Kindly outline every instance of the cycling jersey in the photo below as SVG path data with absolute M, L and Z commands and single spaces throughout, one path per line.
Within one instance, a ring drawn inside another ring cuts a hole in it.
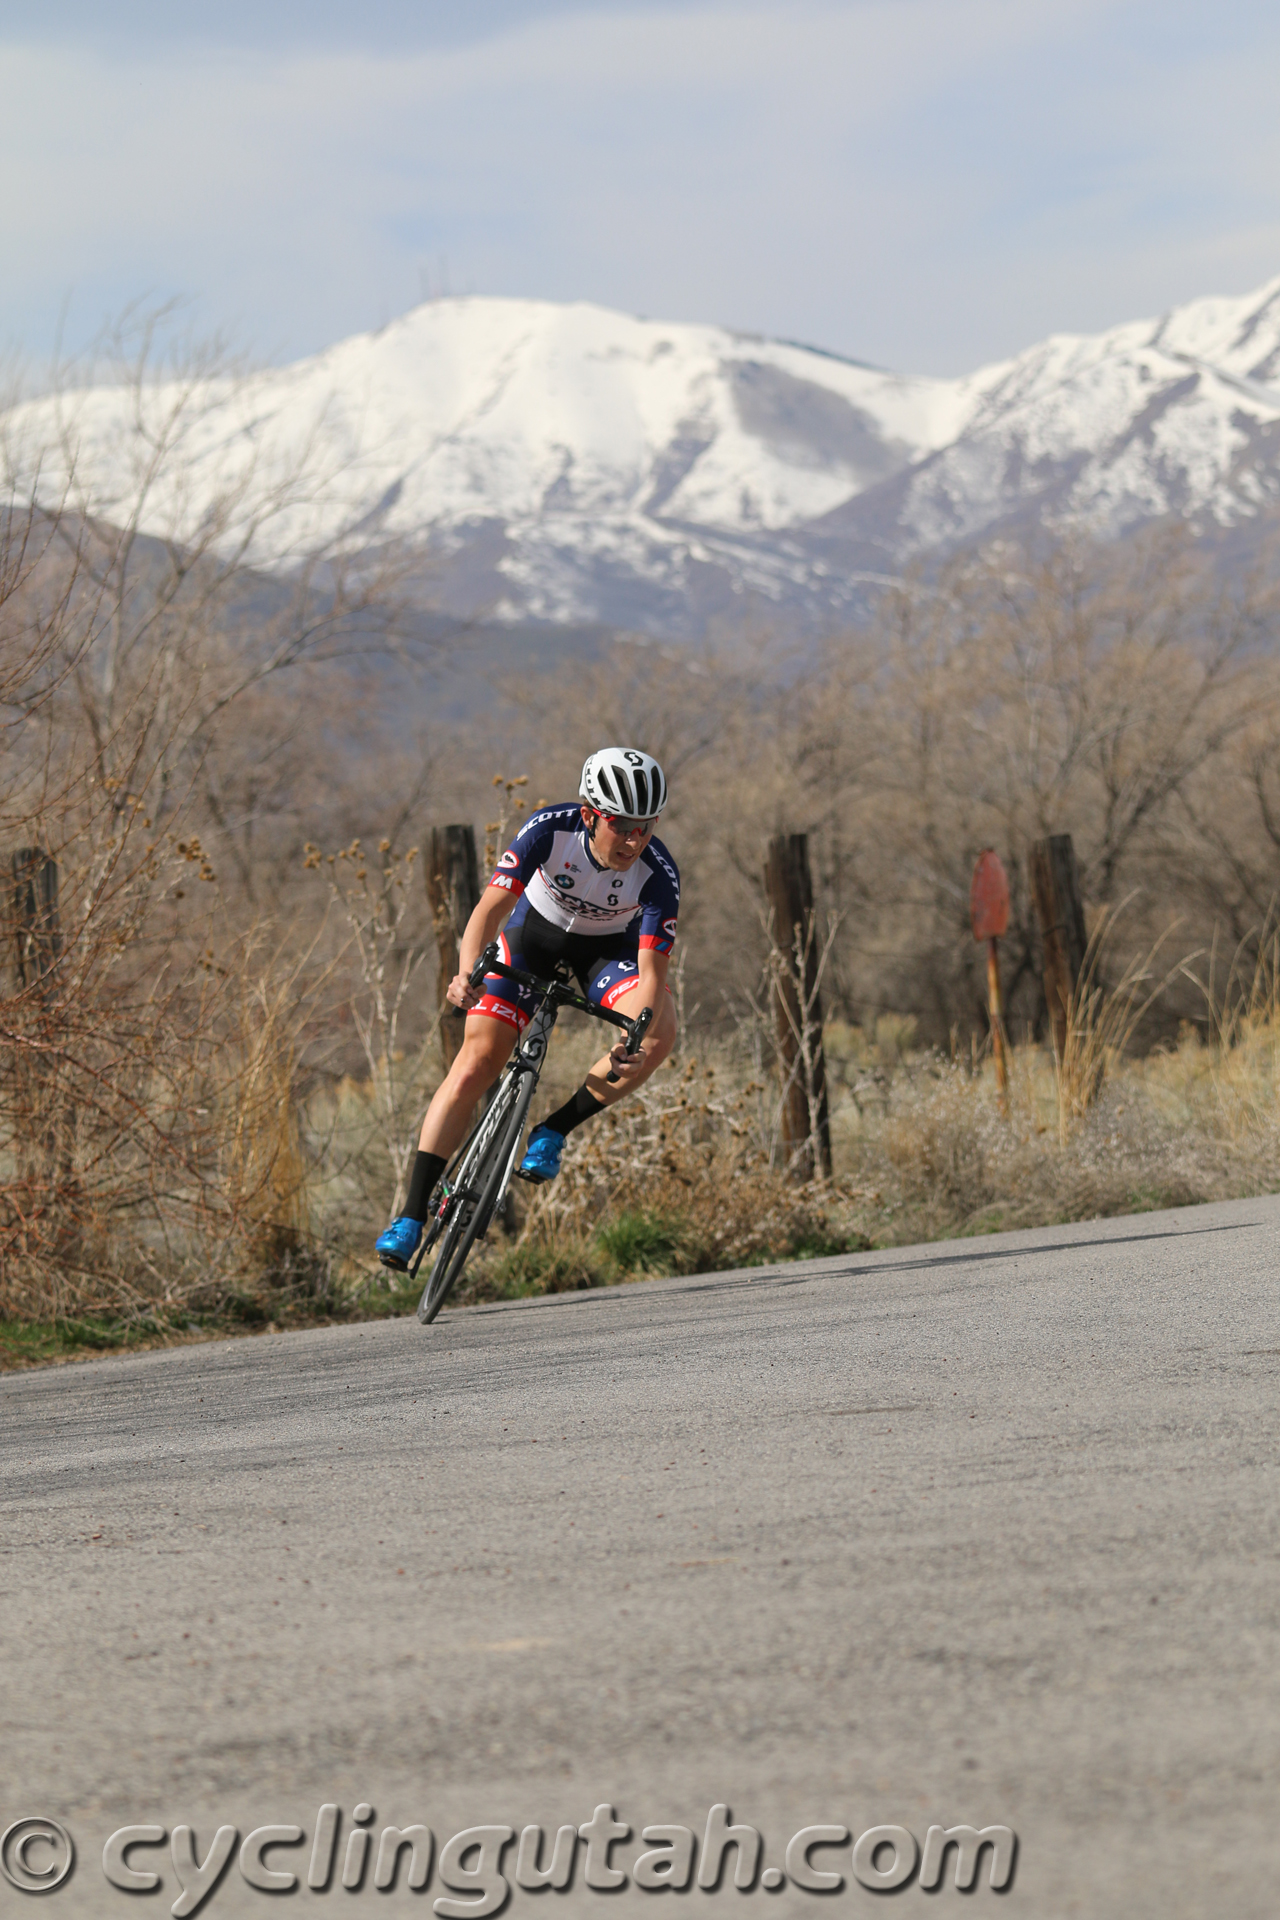
M 675 938 L 679 901 L 679 873 L 665 845 L 653 838 L 626 873 L 602 867 L 592 853 L 578 802 L 535 812 L 500 859 L 490 883 L 517 896 L 516 908 L 499 938 L 502 958 L 508 965 L 546 977 L 559 959 L 569 964 L 587 998 L 608 1008 L 635 986 L 640 947 L 669 954 Z M 522 1032 L 532 1012 L 533 992 L 497 975 L 488 975 L 473 1013 L 504 1021 Z
M 506 930 L 513 943 L 529 908 L 567 934 L 603 939 L 621 933 L 636 934 L 638 946 L 669 954 L 674 942 L 679 905 L 679 875 L 674 861 L 662 842 L 654 837 L 625 873 L 601 866 L 593 855 L 579 803 L 573 802 L 535 811 L 500 860 L 489 884 L 514 894 L 519 902 Z

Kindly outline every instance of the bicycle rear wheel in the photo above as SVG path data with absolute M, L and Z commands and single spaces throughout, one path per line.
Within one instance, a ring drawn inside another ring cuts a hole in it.
M 443 1228 L 440 1248 L 417 1310 L 421 1323 L 431 1324 L 459 1277 L 474 1243 L 488 1229 L 508 1161 L 521 1134 L 533 1092 L 533 1074 L 510 1075 L 478 1129 L 473 1148 L 464 1154 L 455 1183 L 457 1202 Z

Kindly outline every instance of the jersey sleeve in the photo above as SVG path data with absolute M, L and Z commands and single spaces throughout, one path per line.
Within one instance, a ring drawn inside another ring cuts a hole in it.
M 676 935 L 680 895 L 679 875 L 675 863 L 661 843 L 652 840 L 645 856 L 653 870 L 640 895 L 641 917 L 639 931 L 639 947 L 667 954 L 671 953 Z
M 555 810 L 546 809 L 531 815 L 506 851 L 499 857 L 495 870 L 488 884 L 506 891 L 518 899 L 543 861 L 550 855 L 554 839 L 556 820 Z

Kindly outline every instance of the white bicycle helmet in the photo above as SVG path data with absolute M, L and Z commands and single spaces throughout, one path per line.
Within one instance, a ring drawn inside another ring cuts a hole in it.
M 667 799 L 667 786 L 662 768 L 652 756 L 635 748 L 606 747 L 591 754 L 584 764 L 579 794 L 596 812 L 636 819 L 650 819 L 663 812 Z

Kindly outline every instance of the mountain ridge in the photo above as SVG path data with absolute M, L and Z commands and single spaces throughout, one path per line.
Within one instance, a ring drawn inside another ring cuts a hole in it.
M 677 639 L 764 618 L 827 628 L 850 618 L 873 582 L 1010 526 L 1078 524 L 1106 537 L 1176 514 L 1204 533 L 1268 528 L 1280 503 L 1280 276 L 1248 296 L 1212 296 L 1092 335 L 1056 334 L 1016 355 L 953 380 L 900 374 L 826 350 L 705 325 L 636 319 L 590 304 L 465 297 L 433 302 L 284 369 L 138 387 L 92 386 L 11 409 L 3 434 L 12 484 L 108 517 L 133 514 L 146 532 L 182 543 L 209 533 L 266 569 L 288 569 L 325 544 L 370 553 L 393 541 L 419 554 L 411 585 L 419 604 L 466 617 L 612 625 Z

